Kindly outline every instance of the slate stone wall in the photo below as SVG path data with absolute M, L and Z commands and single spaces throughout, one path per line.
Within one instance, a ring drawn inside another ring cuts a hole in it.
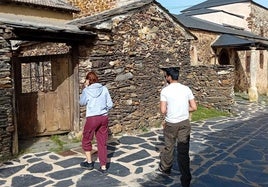
M 74 17 L 81 17 L 90 15 L 94 15 L 101 12 L 124 5 L 135 1 L 137 0 L 89 0 L 91 1 L 85 0 L 68 0 L 69 3 L 74 6 L 80 9 L 80 12 L 76 14 L 74 14 Z
M 12 103 L 14 91 L 12 81 L 10 58 L 11 58 L 11 49 L 9 43 L 3 38 L 6 38 L 11 32 L 9 29 L 4 26 L 0 25 L 0 160 L 3 159 L 7 158 L 12 155 L 12 139 L 15 128 L 14 129 L 13 114 L 13 105 Z
M 198 31 L 192 30 L 190 31 L 199 39 L 192 41 L 191 54 L 191 64 L 194 65 L 213 65 L 218 64 L 218 63 L 215 52 L 211 47 L 211 46 L 216 40 L 218 36 L 218 34 L 210 32 L 197 30 Z
M 180 80 L 183 84 L 188 85 L 193 91 L 195 96 L 198 103 L 204 106 L 216 108 L 223 111 L 231 111 L 234 103 L 234 81 L 235 71 L 234 66 L 230 65 L 228 66 L 214 65 L 212 66 L 194 66 L 183 68 L 181 69 L 181 73 Z
M 251 13 L 249 18 L 247 19 L 249 27 L 253 33 L 254 33 L 261 36 L 268 37 L 268 10 L 264 8 L 256 6 L 257 5 L 252 5 L 252 13 Z
M 159 112 L 159 96 L 161 89 L 165 83 L 163 73 L 159 68 L 160 65 L 167 66 L 181 66 L 181 82 L 191 87 L 196 97 L 197 103 L 208 106 L 212 106 L 224 110 L 230 110 L 233 102 L 233 67 L 207 66 L 191 66 L 189 53 L 191 44 L 182 28 L 165 17 L 163 13 L 153 6 L 151 6 L 138 13 L 130 16 L 125 19 L 118 18 L 113 20 L 113 25 L 112 30 L 98 31 L 98 39 L 92 47 L 92 44 L 80 46 L 79 53 L 79 79 L 82 86 L 85 75 L 90 70 L 95 70 L 100 77 L 101 82 L 109 88 L 115 105 L 110 114 L 110 128 L 113 133 L 125 132 L 132 133 L 150 127 L 160 125 L 163 119 Z M 0 25 L 0 159 L 6 158 L 11 156 L 14 148 L 13 144 L 13 140 L 15 133 L 13 110 L 14 86 L 12 78 L 12 67 L 10 61 L 12 54 L 10 46 L 7 40 L 12 33 L 10 29 Z M 40 50 L 31 49 L 20 55 L 26 56 L 39 54 Z M 82 129 L 85 112 L 85 109 L 81 107 L 81 113 L 80 120 Z M 59 46 L 54 46 L 56 52 Z M 43 51 L 46 55 L 46 50 Z
M 253 5 L 252 8 L 252 12 L 249 18 L 248 17 L 249 28 L 250 26 L 252 32 L 260 36 L 262 36 L 268 38 L 268 10 L 264 8 Z M 268 74 L 268 51 L 266 50 L 260 50 L 262 51 L 257 51 L 257 72 L 258 76 L 257 77 L 256 84 L 258 91 L 259 94 L 263 94 L 268 95 L 268 78 L 267 80 Z
M 152 6 L 122 20 L 114 20 L 111 32 L 98 32 L 99 39 L 93 47 L 86 46 L 80 47 L 80 68 L 79 70 L 81 87 L 86 73 L 90 70 L 96 71 L 99 76 L 102 83 L 107 85 L 111 93 L 114 103 L 114 107 L 110 113 L 110 128 L 113 133 L 124 132 L 132 133 L 145 128 L 159 125 L 163 119 L 159 112 L 159 97 L 161 89 L 165 84 L 163 72 L 158 68 L 161 66 L 168 66 L 172 65 L 181 67 L 181 81 L 192 88 L 200 104 L 211 106 L 224 110 L 229 110 L 230 106 L 233 102 L 232 94 L 233 82 L 233 70 L 231 67 L 224 69 L 224 67 L 208 66 L 192 67 L 190 63 L 190 57 L 189 53 L 191 44 L 186 38 L 182 31 L 182 29 L 176 26 L 153 6 Z M 84 124 L 85 108 L 81 108 L 81 128 Z

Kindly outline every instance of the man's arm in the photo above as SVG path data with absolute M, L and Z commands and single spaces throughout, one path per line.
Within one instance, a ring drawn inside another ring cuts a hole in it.
M 189 100 L 189 112 L 193 112 L 197 110 L 197 105 L 195 100 L 193 99 L 191 100 Z
M 160 101 L 160 110 L 163 115 L 166 115 L 167 111 L 167 102 L 165 101 Z
M 161 114 L 165 116 L 167 112 L 167 102 L 165 101 L 160 101 L 160 108 Z M 166 126 L 166 122 L 164 120 L 162 123 L 163 128 L 167 127 Z

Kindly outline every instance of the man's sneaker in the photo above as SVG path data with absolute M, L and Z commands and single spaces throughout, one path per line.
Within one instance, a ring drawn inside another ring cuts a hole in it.
M 168 170 L 163 170 L 161 167 L 160 165 L 156 171 L 158 173 L 166 175 L 170 175 L 171 174 L 171 170 L 170 169 Z
M 86 160 L 85 162 L 81 162 L 80 165 L 81 167 L 87 169 L 88 170 L 92 170 L 94 168 L 93 163 L 94 162 L 88 163 Z

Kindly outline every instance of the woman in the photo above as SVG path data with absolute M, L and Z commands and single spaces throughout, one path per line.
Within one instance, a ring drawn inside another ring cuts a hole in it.
M 89 72 L 86 77 L 86 80 L 84 84 L 85 88 L 84 88 L 80 97 L 80 101 L 79 102 L 81 106 L 86 106 L 86 121 L 83 132 L 82 147 L 85 153 L 86 157 L 86 161 L 82 162 L 80 166 L 89 170 L 91 170 L 94 168 L 94 164 L 92 160 L 91 152 L 92 148 L 92 142 L 95 133 L 97 142 L 98 154 L 100 165 L 99 171 L 103 173 L 107 173 L 106 163 L 107 165 L 107 151 L 108 129 L 108 111 L 113 107 L 113 103 L 108 90 L 106 86 L 101 85 L 98 81 L 98 78 L 95 72 Z

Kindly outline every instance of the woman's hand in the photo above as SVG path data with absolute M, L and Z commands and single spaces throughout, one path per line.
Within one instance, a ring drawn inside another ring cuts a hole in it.
M 89 80 L 87 78 L 84 83 L 84 87 L 90 86 L 89 85 Z

